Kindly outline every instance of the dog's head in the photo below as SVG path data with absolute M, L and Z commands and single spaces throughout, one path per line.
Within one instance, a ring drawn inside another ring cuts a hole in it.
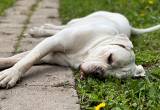
M 135 63 L 135 56 L 133 51 L 132 50 L 133 46 L 129 39 L 125 36 L 123 35 L 120 35 L 116 36 L 114 37 L 116 38 L 110 39 L 100 45 L 96 46 L 96 48 L 90 50 L 88 55 L 87 57 L 81 65 L 80 64 L 81 78 L 82 78 L 87 75 L 92 74 L 97 76 L 104 77 L 110 75 L 116 76 L 116 77 L 120 78 L 124 78 L 128 76 L 139 77 L 145 76 L 145 72 L 142 66 L 141 65 L 137 66 Z

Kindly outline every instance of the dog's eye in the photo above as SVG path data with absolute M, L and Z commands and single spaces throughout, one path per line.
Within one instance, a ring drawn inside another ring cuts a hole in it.
M 110 54 L 107 60 L 109 61 L 107 61 L 110 66 L 113 62 L 112 55 L 113 54 Z

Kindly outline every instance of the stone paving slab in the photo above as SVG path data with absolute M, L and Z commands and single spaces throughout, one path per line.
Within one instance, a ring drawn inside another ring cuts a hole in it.
M 18 86 L 10 90 L 4 90 L 4 91 L 0 93 L 1 109 L 4 110 L 78 110 L 79 105 L 74 103 L 72 103 L 77 101 L 77 99 L 75 96 L 75 90 L 62 87 L 48 87 L 36 86 L 24 87 Z M 66 95 L 67 94 L 69 95 Z M 70 98 L 71 97 L 73 98 Z
M 63 68 L 59 66 L 54 66 L 45 65 L 41 66 L 35 66 L 28 71 L 23 78 L 21 83 L 19 83 L 19 85 L 28 86 L 53 86 L 51 87 L 65 86 L 71 88 L 73 88 L 75 84 L 73 74 L 72 76 L 72 71 L 68 68 L 63 67 Z
M 12 46 L 11 45 L 17 42 L 14 40 L 10 40 L 6 39 L 3 35 L 4 38 L 0 38 L 1 39 L 0 42 L 0 53 L 13 52 L 14 51 L 14 47 Z
M 54 110 L 79 110 L 79 104 L 75 104 L 78 103 L 77 94 L 74 88 L 74 82 L 71 70 L 67 68 L 63 68 L 56 66 L 50 66 L 44 65 L 46 66 L 36 66 L 29 70 L 24 77 L 23 76 L 22 82 L 18 83 L 17 86 L 9 90 L 5 90 L 1 92 L 0 93 L 0 98 L 1 104 L 0 102 L 0 107 L 5 110 Z
M 17 37 L 21 34 L 22 28 L 19 28 L 18 27 L 20 25 L 21 25 L 21 27 L 25 26 L 24 25 L 24 24 L 28 18 L 29 9 L 36 3 L 36 0 L 31 0 L 33 1 L 29 2 L 26 0 L 17 0 L 17 1 L 13 7 L 7 10 L 5 16 L 1 17 L 0 18 L 0 52 L 5 53 L 3 52 L 10 53 L 14 52 L 14 46 L 17 40 Z M 25 7 L 27 11 L 26 10 L 26 15 L 22 14 L 24 12 L 23 7 Z M 16 27 L 15 28 L 14 26 L 18 26 Z M 13 26 L 13 27 L 12 28 L 11 25 Z M 18 8 L 21 7 L 23 8 Z M 6 25 L 7 24 L 9 25 Z
M 64 67 L 47 65 L 39 66 L 35 66 L 30 69 L 23 77 L 21 81 L 17 85 L 17 86 L 13 88 L 8 90 L 4 90 L 0 89 L 0 110 L 80 110 L 79 100 L 75 88 L 75 83 L 73 75 L 71 69 Z M 0 18 L 0 56 L 9 56 L 15 51 L 14 48 L 18 38 L 22 32 L 24 27 L 27 27 L 24 33 L 27 33 L 30 28 L 36 26 L 40 26 L 44 24 L 44 23 L 61 24 L 60 20 L 57 18 L 59 17 L 58 12 L 58 0 L 30 0 L 32 1 L 24 0 L 17 0 L 16 4 L 12 8 L 8 9 L 6 16 Z M 45 38 L 33 38 L 30 36 L 26 36 L 25 38 L 21 38 L 20 42 L 20 46 L 18 47 L 21 51 L 25 51 L 30 50 L 34 47 L 41 41 Z M 30 17 L 28 15 L 31 11 L 33 5 L 35 6 L 37 5 L 36 9 Z M 26 19 L 30 18 L 29 23 L 30 24 L 26 24 Z
M 60 23 L 60 21 L 56 19 L 49 19 L 51 18 L 47 19 L 48 20 L 44 19 L 42 20 L 40 17 L 39 20 L 37 16 L 37 19 L 34 20 L 38 20 L 36 22 L 32 22 L 32 24 L 30 24 L 26 27 L 28 27 L 27 31 L 25 32 L 28 32 L 28 29 L 32 28 L 33 27 L 37 27 L 47 23 L 50 23 L 59 25 Z M 46 20 L 46 21 L 45 23 L 43 20 Z M 38 23 L 38 21 L 39 21 L 39 22 Z
M 21 44 L 20 51 L 26 51 L 30 50 L 34 47 L 45 38 L 37 38 L 27 37 L 24 39 L 22 39 Z M 26 47 L 26 45 L 27 45 L 27 46 Z

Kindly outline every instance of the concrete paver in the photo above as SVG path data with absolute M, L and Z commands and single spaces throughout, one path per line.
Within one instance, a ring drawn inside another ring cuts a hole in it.
M 2 17 L 0 17 L 0 45 L 1 43 L 0 48 L 0 53 L 10 53 L 14 52 L 14 46 L 17 40 L 17 36 L 19 36 L 22 30 L 22 28 L 18 28 L 13 26 L 19 26 L 19 25 L 23 26 L 25 22 L 28 18 L 28 15 L 29 11 L 28 11 L 36 2 L 36 0 L 31 0 L 33 1 L 29 2 L 26 0 L 17 0 L 17 1 L 14 6 L 14 7 L 11 8 L 6 11 L 6 15 Z M 25 7 L 26 11 L 25 10 L 26 14 L 22 14 L 24 13 L 24 8 L 22 7 Z M 1 42 L 5 41 L 4 42 L 4 43 Z M 21 7 L 23 8 L 18 8 Z M 11 27 L 12 25 L 13 27 Z M 9 46 L 6 46 L 7 45 Z
M 2 110 L 78 110 L 78 103 L 77 105 L 74 103 L 73 102 L 77 101 L 76 97 L 74 95 L 74 89 L 69 89 L 61 87 L 47 87 L 35 86 L 32 86 L 28 87 L 24 87 L 26 88 L 20 87 L 16 87 L 9 91 L 3 91 L 3 94 L 1 91 L 1 106 Z M 67 94 L 69 95 L 66 95 Z M 70 98 L 71 97 L 73 98 Z

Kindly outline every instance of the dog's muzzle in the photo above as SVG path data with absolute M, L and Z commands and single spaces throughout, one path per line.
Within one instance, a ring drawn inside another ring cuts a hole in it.
M 102 77 L 104 74 L 104 69 L 102 67 L 93 65 L 91 66 L 87 66 L 83 64 L 81 64 L 80 67 L 80 79 L 84 79 L 86 76 L 91 75 L 95 76 L 96 77 Z

